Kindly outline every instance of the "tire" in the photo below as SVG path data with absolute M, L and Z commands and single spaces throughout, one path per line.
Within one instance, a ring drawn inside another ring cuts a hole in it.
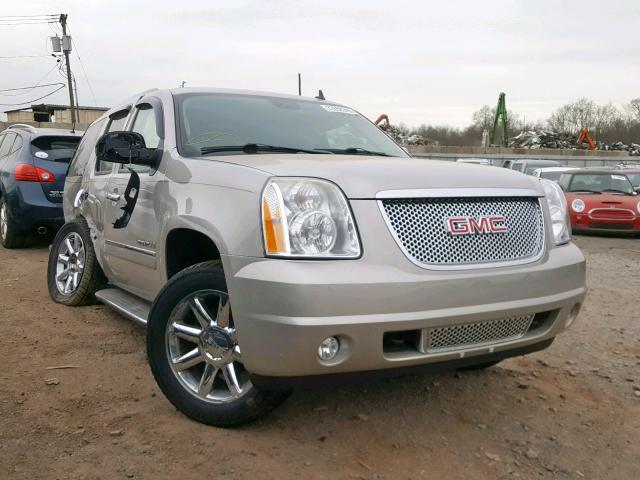
M 495 360 L 493 361 L 485 362 L 467 366 L 459 369 L 461 371 L 474 371 L 487 369 L 492 367 L 496 365 L 502 361 L 503 360 Z
M 96 303 L 95 293 L 107 286 L 107 280 L 97 260 L 90 234 L 89 228 L 85 219 L 80 218 L 67 223 L 58 231 L 53 240 L 49 257 L 47 276 L 48 288 L 50 296 L 55 302 L 70 306 L 90 305 Z M 72 288 L 68 290 L 61 289 L 60 283 L 65 283 L 69 281 L 69 275 L 61 281 L 61 265 L 59 261 L 62 256 L 66 256 L 73 264 L 75 256 L 76 269 L 72 272 L 77 275 L 72 282 Z M 65 255 L 69 253 L 66 241 L 73 239 L 73 247 L 78 249 L 75 255 Z
M 147 328 L 147 351 L 149 364 L 155 380 L 166 397 L 177 409 L 188 417 L 198 422 L 219 427 L 233 427 L 251 422 L 265 415 L 281 404 L 288 396 L 289 392 L 273 392 L 260 389 L 252 385 L 240 361 L 240 351 L 237 343 L 226 345 L 225 356 L 228 352 L 233 371 L 234 384 L 239 386 L 234 396 L 227 374 L 228 365 L 211 364 L 212 359 L 206 352 L 207 344 L 202 340 L 208 328 L 221 329 L 223 315 L 220 309 L 226 300 L 227 311 L 225 327 L 235 339 L 235 329 L 229 305 L 227 289 L 223 270 L 219 262 L 209 261 L 192 266 L 175 275 L 161 290 L 153 304 L 149 316 Z M 192 350 L 202 359 L 197 363 L 181 372 L 176 372 L 175 361 L 171 348 Z M 192 336 L 190 340 L 179 339 L 173 330 L 175 323 L 189 323 L 200 329 L 200 333 Z M 194 299 L 204 303 L 216 301 L 209 310 L 217 315 L 205 316 L 210 322 L 202 323 L 203 318 L 196 315 L 193 309 Z M 230 396 L 217 401 L 214 396 L 223 394 L 226 386 Z M 211 386 L 200 391 L 205 382 L 205 378 L 209 378 Z M 207 369 L 214 372 L 207 377 Z M 239 378 L 246 378 L 243 384 Z M 200 379 L 197 391 L 195 385 Z
M 10 249 L 23 247 L 26 242 L 26 232 L 20 230 L 13 219 L 10 211 L 4 197 L 0 197 L 0 242 L 4 248 Z

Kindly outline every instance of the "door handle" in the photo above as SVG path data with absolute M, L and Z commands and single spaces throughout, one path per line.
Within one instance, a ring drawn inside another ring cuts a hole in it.
M 107 193 L 106 196 L 106 198 L 110 200 L 115 202 L 119 200 L 121 196 L 120 194 L 116 193 Z

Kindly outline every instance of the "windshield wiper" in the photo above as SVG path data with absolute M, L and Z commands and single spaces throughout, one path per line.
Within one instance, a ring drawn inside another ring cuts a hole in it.
M 383 152 L 376 151 L 372 151 L 358 147 L 349 147 L 351 148 L 339 149 L 325 149 L 333 153 L 339 154 L 352 155 L 363 155 L 384 156 L 388 157 L 392 155 L 390 155 Z
M 630 192 L 616 189 L 612 189 L 611 188 L 607 189 L 603 189 L 603 192 L 613 192 L 625 194 L 629 195 L 631 194 Z
M 248 143 L 244 145 L 216 146 L 204 147 L 200 149 L 201 154 L 203 155 L 220 152 L 233 152 L 235 151 L 247 153 L 270 152 L 293 153 L 309 153 L 313 154 L 332 153 L 327 150 L 318 150 L 316 149 L 312 150 L 303 148 L 279 146 L 270 145 L 258 143 Z
M 585 189 L 579 189 L 575 190 L 570 190 L 571 193 L 581 192 L 588 193 L 600 194 L 602 193 L 601 191 L 597 191 Z

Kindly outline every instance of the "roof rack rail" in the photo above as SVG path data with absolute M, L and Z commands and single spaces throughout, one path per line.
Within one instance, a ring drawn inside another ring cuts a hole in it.
M 30 125 L 25 124 L 21 124 L 17 123 L 19 124 L 13 124 L 8 127 L 8 129 L 21 129 L 29 131 L 31 133 L 36 134 L 37 132 L 36 128 Z

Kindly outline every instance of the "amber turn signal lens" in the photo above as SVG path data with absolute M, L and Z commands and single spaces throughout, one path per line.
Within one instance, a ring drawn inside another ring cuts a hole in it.
M 269 204 L 268 198 L 263 198 L 263 226 L 265 238 L 265 243 L 266 253 L 271 254 L 286 253 L 286 245 L 284 233 L 283 221 L 280 210 L 277 206 L 272 210 Z

